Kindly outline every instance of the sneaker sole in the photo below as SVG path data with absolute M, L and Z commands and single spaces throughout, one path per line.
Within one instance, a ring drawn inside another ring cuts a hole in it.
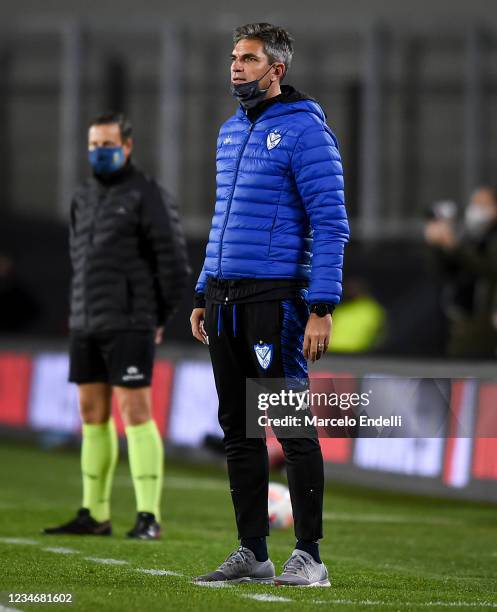
M 288 582 L 282 582 L 275 579 L 274 582 L 274 586 L 282 586 L 297 587 L 308 588 L 331 587 L 331 582 L 327 579 L 308 584 L 300 584 Z
M 240 578 L 221 580 L 208 581 L 204 580 L 194 580 L 193 583 L 200 585 L 223 584 L 247 584 L 251 583 L 264 584 L 274 584 L 274 577 L 268 578 L 261 578 L 243 577 Z
M 273 584 L 274 582 L 275 576 L 268 578 L 256 578 L 246 577 L 229 580 L 228 582 L 237 584 L 252 583 Z

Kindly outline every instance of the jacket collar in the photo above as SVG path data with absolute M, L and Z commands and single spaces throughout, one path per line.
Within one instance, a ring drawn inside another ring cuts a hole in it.
M 109 175 L 104 175 L 98 174 L 94 172 L 92 176 L 95 182 L 101 186 L 107 188 L 119 185 L 126 181 L 126 180 L 132 176 L 135 171 L 135 168 L 131 161 L 128 161 L 123 167 Z
M 246 112 L 240 104 L 236 114 L 238 118 L 248 120 L 252 123 L 258 122 L 261 118 L 266 119 L 278 116 L 302 111 L 311 112 L 319 116 L 322 121 L 325 121 L 326 115 L 316 100 L 310 96 L 297 90 L 293 87 L 289 85 L 283 85 L 279 95 L 263 101 L 254 108 Z

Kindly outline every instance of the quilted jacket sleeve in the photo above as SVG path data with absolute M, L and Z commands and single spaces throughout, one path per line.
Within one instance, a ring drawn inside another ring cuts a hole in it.
M 204 264 L 200 273 L 195 289 L 195 293 L 198 294 L 203 294 L 205 291 L 206 276 L 205 269 L 205 261 Z
M 155 183 L 151 183 L 143 200 L 141 229 L 143 238 L 150 256 L 153 270 L 156 295 L 158 303 L 158 325 L 164 325 L 175 310 L 178 305 L 190 273 L 185 240 L 176 204 L 168 193 Z
M 336 304 L 340 301 L 342 286 L 342 272 L 344 247 L 349 237 L 349 229 L 344 202 L 344 187 L 342 163 L 336 139 L 327 127 L 321 124 L 305 130 L 297 142 L 292 158 L 292 167 L 297 188 L 301 197 L 313 231 L 311 275 L 308 298 L 309 303 L 322 302 Z

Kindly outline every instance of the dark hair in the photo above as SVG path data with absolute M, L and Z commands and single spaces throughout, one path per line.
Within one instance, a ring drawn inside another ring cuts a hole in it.
M 125 141 L 132 137 L 132 125 L 130 121 L 123 113 L 111 112 L 106 112 L 94 117 L 89 123 L 89 127 L 100 125 L 118 124 L 122 141 Z
M 235 46 L 241 39 L 255 39 L 259 40 L 263 43 L 264 51 L 268 58 L 269 63 L 280 62 L 285 65 L 285 75 L 290 67 L 293 55 L 293 40 L 288 31 L 281 27 L 266 23 L 252 23 L 236 28 L 233 33 L 233 42 Z

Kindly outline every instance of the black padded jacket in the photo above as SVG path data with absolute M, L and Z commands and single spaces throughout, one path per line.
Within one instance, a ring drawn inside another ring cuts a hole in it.
M 153 180 L 147 177 L 133 165 L 129 164 L 108 178 L 93 176 L 76 190 L 71 204 L 70 221 L 70 251 L 72 267 L 70 329 L 90 332 L 137 329 L 148 330 L 164 324 L 177 306 L 190 272 L 188 264 L 185 242 L 176 207 L 168 194 Z

